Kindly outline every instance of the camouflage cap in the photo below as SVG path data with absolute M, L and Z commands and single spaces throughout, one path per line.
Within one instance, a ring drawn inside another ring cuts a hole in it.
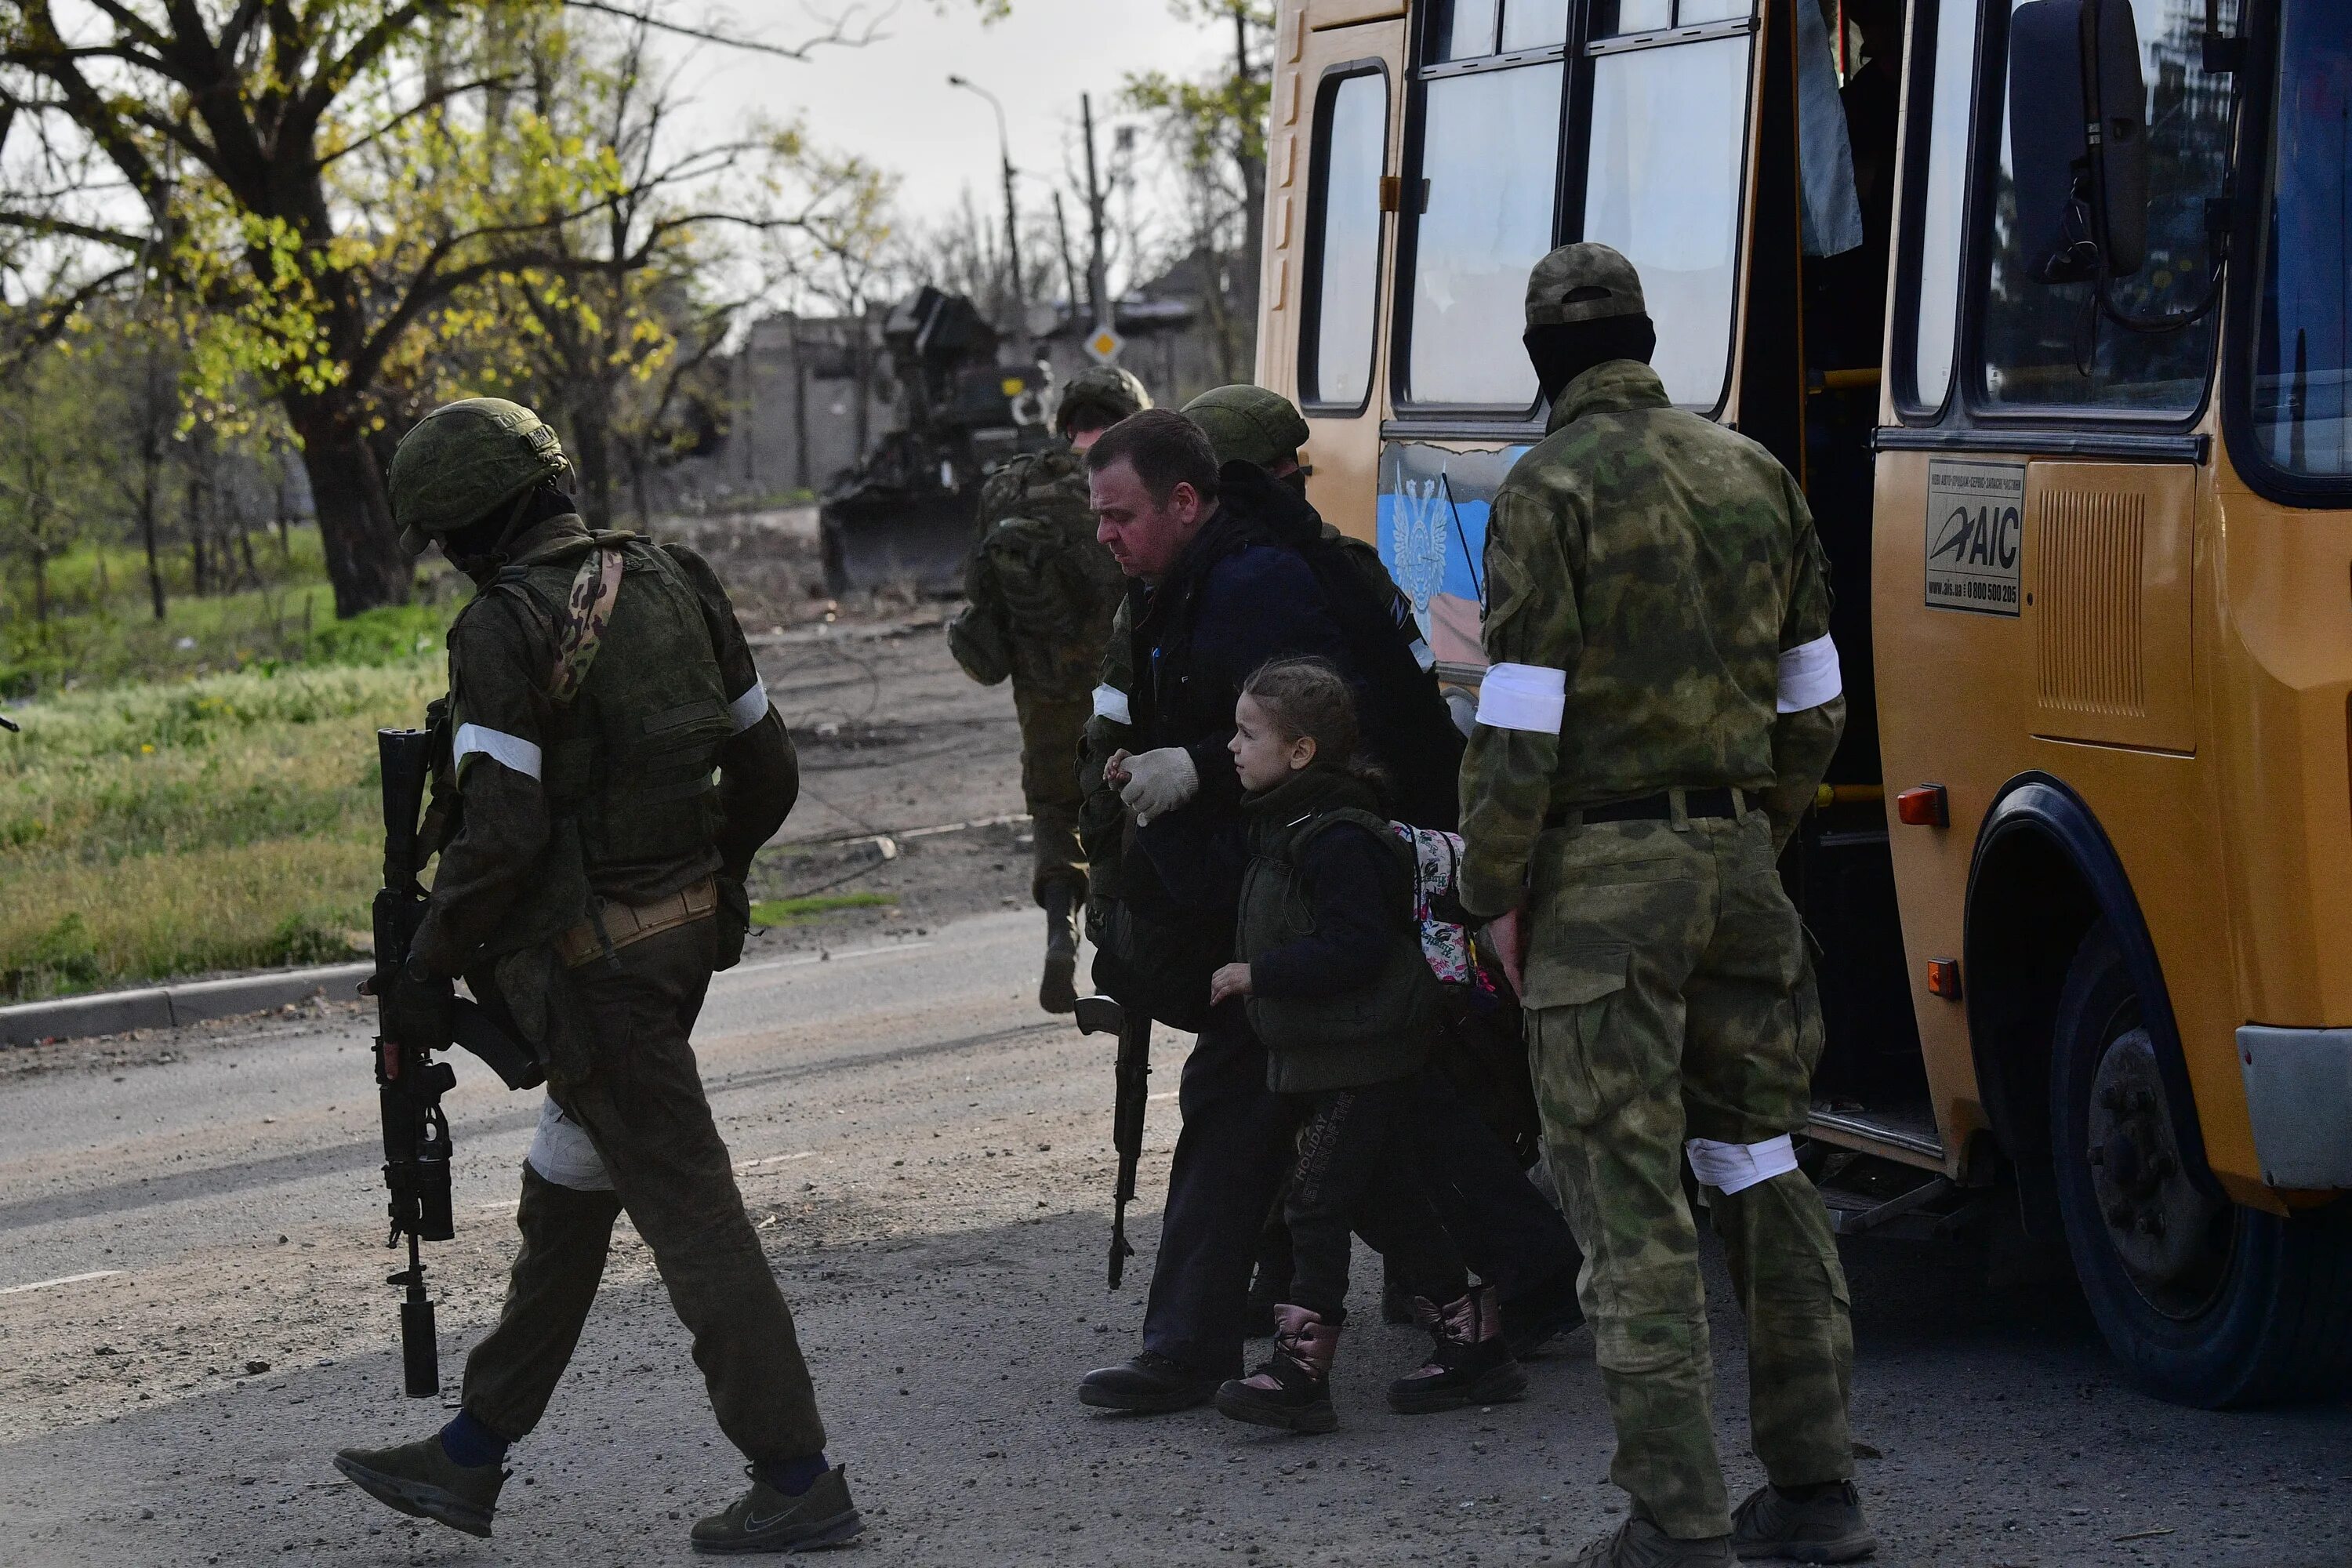
M 455 401 L 434 410 L 405 434 L 395 449 L 387 478 L 390 502 L 404 550 L 421 553 L 432 536 L 462 529 L 568 468 L 557 434 L 530 409 L 506 399 L 481 397 Z
M 1640 277 L 1631 262 L 1613 247 L 1595 242 L 1581 242 L 1560 247 L 1539 260 L 1531 271 L 1526 299 L 1526 324 L 1529 327 L 1571 323 L 1647 314 Z
M 1279 394 L 1247 383 L 1213 388 L 1186 404 L 1181 412 L 1209 437 L 1219 462 L 1244 461 L 1267 469 L 1293 457 L 1308 438 L 1309 429 L 1296 405 Z
M 1131 373 L 1114 365 L 1094 365 L 1077 373 L 1063 384 L 1055 412 L 1054 425 L 1056 433 L 1066 437 L 1081 415 L 1088 416 L 1088 428 L 1106 428 L 1133 414 L 1154 406 L 1151 398 L 1140 381 Z

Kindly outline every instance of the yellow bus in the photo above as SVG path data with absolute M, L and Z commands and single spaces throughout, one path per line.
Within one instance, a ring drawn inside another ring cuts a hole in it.
M 1282 0 L 1278 5 L 1258 375 L 1307 413 L 1311 496 L 1328 519 L 1378 543 L 1453 682 L 1475 686 L 1485 503 L 1546 420 L 1518 336 L 1527 268 L 1557 242 L 1606 240 L 1642 268 L 1669 395 L 1762 442 L 1803 480 L 1833 564 L 1851 729 L 1785 873 L 1815 936 L 1828 1045 L 1817 1076 L 1811 1163 L 1876 1173 L 1831 1204 L 1844 1232 L 1987 1214 L 2063 1243 L 2110 1346 L 2151 1392 L 2205 1406 L 2248 1404 L 2340 1387 L 2352 1358 L 2352 0 Z

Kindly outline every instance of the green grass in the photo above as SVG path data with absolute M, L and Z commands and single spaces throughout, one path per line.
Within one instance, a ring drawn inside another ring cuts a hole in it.
M 140 552 L 121 547 L 81 547 L 49 564 L 53 613 L 45 624 L 34 619 L 29 583 L 23 569 L 11 571 L 0 597 L 0 698 L 15 698 L 247 669 L 274 670 L 292 666 L 383 664 L 436 651 L 463 597 L 461 583 L 445 572 L 430 577 L 427 595 L 416 602 L 337 621 L 314 528 L 292 530 L 289 551 L 281 553 L 274 536 L 255 545 L 264 585 L 198 598 L 187 590 L 185 556 L 168 557 L 166 616 L 153 618 Z
M 374 729 L 415 723 L 444 681 L 439 659 L 410 654 L 395 659 L 308 668 L 260 668 L 187 680 L 64 693 L 13 710 L 25 732 L 0 736 L 0 1001 L 21 1000 L 218 969 L 329 961 L 352 955 L 381 871 Z
M 751 922 L 757 927 L 783 927 L 808 923 L 824 913 L 845 910 L 893 906 L 898 901 L 895 894 L 862 891 L 840 894 L 816 895 L 757 901 L 751 907 Z

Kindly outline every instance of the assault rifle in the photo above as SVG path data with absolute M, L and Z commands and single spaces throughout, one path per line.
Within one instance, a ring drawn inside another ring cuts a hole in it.
M 1121 1284 L 1125 1259 L 1135 1254 L 1124 1230 L 1124 1208 L 1136 1197 L 1136 1178 L 1142 1145 L 1148 1096 L 1151 1018 L 1139 1010 L 1131 1012 L 1109 996 L 1095 995 L 1077 999 L 1076 1020 L 1083 1034 L 1108 1033 L 1118 1035 L 1113 1142 L 1119 1160 L 1114 1195 L 1114 1215 L 1108 1259 L 1108 1287 L 1115 1289 Z
M 387 1248 L 407 1237 L 408 1267 L 390 1276 L 387 1283 L 406 1288 L 400 1313 L 406 1394 L 427 1398 L 440 1392 L 434 1304 L 426 1293 L 419 1242 L 454 1237 L 450 1165 L 452 1144 L 440 1098 L 456 1084 L 454 1068 L 433 1058 L 433 1046 L 394 1040 L 388 1032 L 376 1037 L 374 1058 L 383 1136 L 390 1230 Z M 383 879 L 373 909 L 375 971 L 366 988 L 378 999 L 380 1024 L 394 983 L 405 963 L 427 899 L 420 881 L 419 822 L 434 751 L 434 731 L 381 730 L 378 733 L 385 834 Z M 454 999 L 452 1038 L 495 1070 L 510 1089 L 533 1088 L 544 1079 L 540 1063 L 469 998 Z

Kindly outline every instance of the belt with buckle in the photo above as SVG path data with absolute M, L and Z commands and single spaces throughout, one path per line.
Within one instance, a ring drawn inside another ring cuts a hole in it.
M 1634 799 L 1586 807 L 1556 810 L 1546 815 L 1545 829 L 1553 830 L 1581 825 L 1630 821 L 1674 821 L 1675 795 L 1681 795 L 1685 818 L 1737 818 L 1742 815 L 1741 791 L 1730 786 L 1687 790 L 1670 790 Z
M 604 955 L 608 944 L 614 951 L 714 914 L 719 904 L 716 878 L 708 879 L 644 905 L 626 905 L 610 900 L 600 901 L 601 931 L 595 919 L 585 921 L 562 933 L 555 942 L 557 953 L 568 967 L 578 967 Z

